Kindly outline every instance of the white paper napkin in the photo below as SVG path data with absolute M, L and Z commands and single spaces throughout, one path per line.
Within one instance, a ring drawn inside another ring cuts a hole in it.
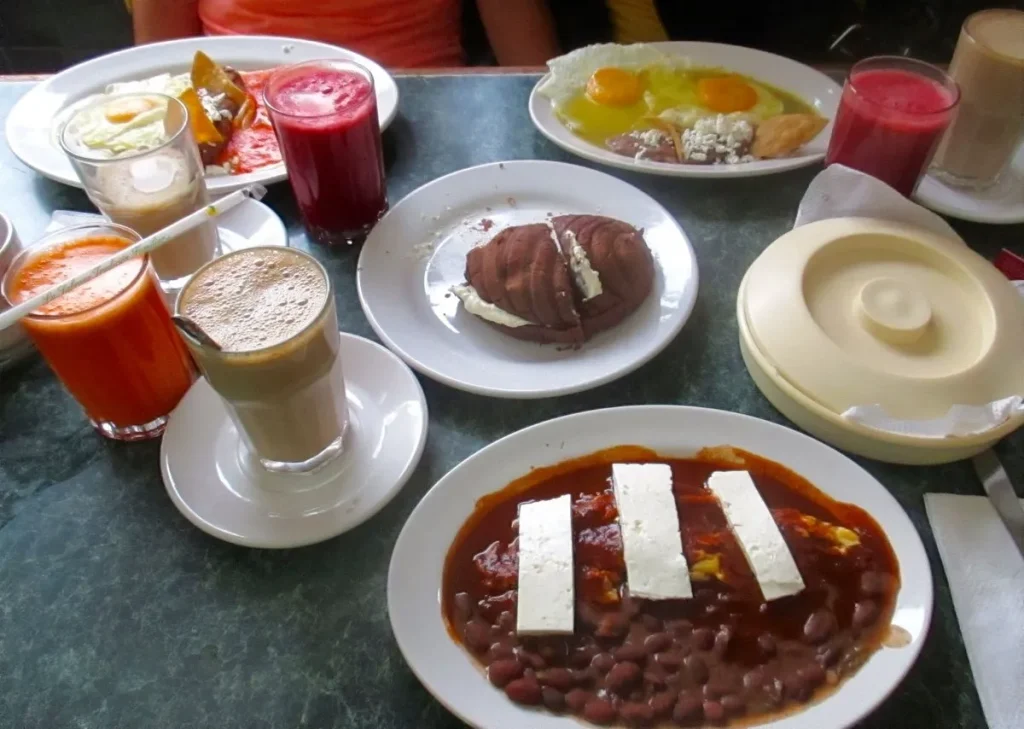
M 886 184 L 862 172 L 840 165 L 831 165 L 812 180 L 798 208 L 794 228 L 821 220 L 840 217 L 868 217 L 916 226 L 959 242 L 964 242 L 948 223 L 938 215 L 912 202 Z M 893 434 L 935 439 L 976 435 L 995 428 L 1024 411 L 1024 397 L 1014 396 L 983 405 L 958 405 L 951 408 L 943 417 L 929 420 L 904 420 L 889 416 L 879 403 L 868 403 L 850 408 L 841 416 L 861 425 Z
M 886 184 L 869 175 L 842 165 L 830 165 L 813 179 L 802 198 L 793 228 L 821 220 L 842 217 L 867 217 L 914 225 L 943 236 L 964 242 L 951 226 L 940 216 L 911 201 Z
M 1024 725 L 1024 557 L 1019 552 L 994 508 L 986 497 L 945 494 L 925 494 L 925 506 L 951 590 L 953 602 L 985 717 L 990 729 L 1021 729 Z
M 91 223 L 102 222 L 107 220 L 103 215 L 92 213 L 87 213 L 75 211 L 57 210 L 52 213 L 51 220 L 43 232 L 47 234 L 69 227 Z

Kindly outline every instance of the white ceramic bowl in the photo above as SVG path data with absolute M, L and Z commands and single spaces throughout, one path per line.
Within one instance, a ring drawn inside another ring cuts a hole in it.
M 21 324 L 17 324 L 7 329 L 0 331 L 0 370 L 12 365 L 29 354 L 33 349 L 30 341 Z M 0 212 L 0 282 L 6 274 L 11 263 L 22 249 L 20 240 L 9 218 Z M 0 312 L 7 310 L 10 306 L 6 299 L 0 294 Z

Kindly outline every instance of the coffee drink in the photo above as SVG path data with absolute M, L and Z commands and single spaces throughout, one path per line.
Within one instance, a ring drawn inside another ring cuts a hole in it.
M 962 88 L 959 110 L 933 158 L 933 170 L 941 179 L 956 185 L 982 188 L 995 183 L 1013 156 L 1024 135 L 1024 11 L 1008 9 L 992 9 L 973 14 L 964 23 L 950 68 L 950 74 Z
M 223 398 L 245 444 L 268 470 L 302 472 L 316 469 L 341 452 L 348 419 L 343 373 L 339 353 L 340 339 L 332 288 L 325 271 L 313 258 L 292 248 L 248 248 L 226 255 L 206 265 L 193 276 L 178 296 L 176 311 L 197 323 L 221 349 L 189 339 L 188 345 L 212 387 Z

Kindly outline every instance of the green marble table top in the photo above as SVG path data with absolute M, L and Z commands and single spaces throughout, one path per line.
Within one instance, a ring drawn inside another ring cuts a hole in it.
M 458 462 L 500 436 L 551 417 L 594 408 L 639 403 L 676 403 L 734 410 L 785 424 L 748 378 L 738 351 L 734 301 L 741 275 L 762 249 L 791 226 L 798 202 L 815 169 L 746 180 L 685 181 L 613 172 L 660 200 L 679 220 L 695 246 L 702 281 L 695 311 L 680 336 L 653 361 L 621 380 L 581 394 L 541 401 L 494 401 L 421 379 L 431 411 L 424 458 L 401 494 L 370 522 L 340 537 L 312 547 L 276 552 L 233 547 L 205 535 L 179 515 L 164 491 L 158 469 L 158 443 L 114 445 L 94 433 L 77 407 L 38 358 L 0 376 L 0 726 L 22 729 L 246 729 L 294 727 L 364 729 L 446 729 L 463 726 L 424 690 L 402 659 L 388 626 L 385 589 L 390 552 L 404 520 L 431 485 Z M 582 162 L 559 151 L 534 131 L 525 106 L 533 76 L 469 75 L 400 78 L 400 113 L 385 137 L 389 192 L 392 203 L 425 182 L 460 168 L 491 161 L 530 158 Z M 901 501 L 924 540 L 935 575 L 936 611 L 922 656 L 908 677 L 862 727 L 984 728 L 984 722 L 945 579 L 922 504 L 924 492 L 983 493 L 968 462 L 926 468 L 893 466 L 857 459 Z M 40 235 L 53 209 L 91 209 L 82 192 L 47 181 L 26 168 L 0 144 L 0 206 L 27 241 Z M 374 339 L 355 294 L 355 251 L 314 249 L 335 281 L 342 329 Z M 1022 247 L 1024 228 L 953 223 L 970 244 L 989 258 L 1006 245 Z M 266 200 L 286 221 L 292 245 L 309 248 L 287 185 L 276 185 Z M 1012 479 L 1024 485 L 1024 434 L 1019 433 L 998 448 Z M 31 85 L 0 82 L 0 119 Z

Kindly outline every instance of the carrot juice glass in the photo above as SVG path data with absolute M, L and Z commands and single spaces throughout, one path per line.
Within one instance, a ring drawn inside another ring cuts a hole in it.
M 124 263 L 34 311 L 23 320 L 24 328 L 59 379 L 83 408 L 96 430 L 108 438 L 127 441 L 150 439 L 162 433 L 168 415 L 189 388 L 194 378 L 194 370 L 186 348 L 176 331 L 148 255 Z M 132 229 L 113 224 L 88 224 L 57 231 L 21 253 L 13 262 L 2 281 L 2 293 L 12 306 L 90 267 L 141 239 Z

